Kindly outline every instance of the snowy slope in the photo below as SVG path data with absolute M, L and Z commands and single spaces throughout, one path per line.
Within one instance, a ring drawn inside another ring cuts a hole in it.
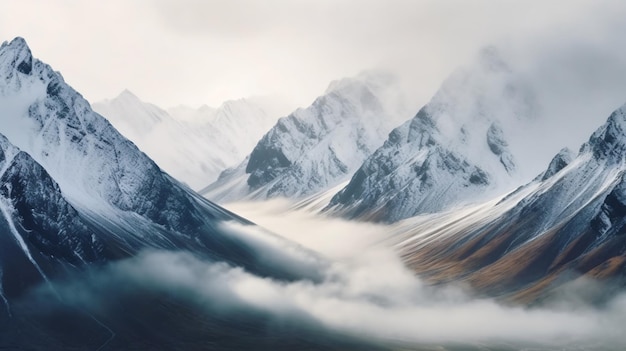
M 116 98 L 93 104 L 94 110 L 104 116 L 125 136 L 134 142 L 141 150 L 145 152 L 162 168 L 175 178 L 197 189 L 216 180 L 221 171 L 240 162 L 252 150 L 255 141 L 265 133 L 275 121 L 277 117 L 270 114 L 260 104 L 244 99 L 228 101 L 215 110 L 205 105 L 197 109 L 181 106 L 166 111 L 152 104 L 144 102 L 129 91 L 124 91 Z
M 173 210 L 177 208 L 188 208 L 189 200 L 170 181 L 150 159 L 116 131 L 106 120 L 91 110 L 88 102 L 64 82 L 62 77 L 48 66 L 32 57 L 25 42 L 18 38 L 9 43 L 4 43 L 0 49 L 0 131 L 14 144 L 42 165 L 59 185 L 64 194 L 72 203 L 104 213 L 110 208 L 133 212 L 167 227 L 182 229 L 195 221 L 189 221 L 193 214 Z M 171 206 L 172 212 L 158 207 L 163 202 Z
M 91 230 L 97 233 L 109 250 L 123 256 L 147 248 L 187 250 L 218 260 L 245 267 L 251 272 L 283 278 L 298 275 L 291 267 L 284 267 L 256 252 L 253 245 L 256 241 L 223 229 L 222 221 L 231 221 L 247 225 L 251 223 L 210 202 L 182 185 L 160 170 L 157 165 L 120 134 L 101 116 L 92 111 L 87 101 L 62 80 L 61 75 L 42 62 L 33 58 L 24 40 L 19 38 L 0 46 L 0 133 L 43 168 L 58 185 L 63 197 L 78 213 Z
M 382 142 L 389 131 L 405 117 L 401 97 L 397 92 L 394 78 L 384 73 L 366 72 L 355 78 L 348 78 L 331 83 L 325 94 L 317 99 L 308 108 L 300 109 L 281 119 L 257 144 L 246 161 L 234 169 L 223 173 L 218 181 L 200 192 L 214 201 L 230 201 L 243 198 L 255 198 L 259 199 L 275 197 L 303 198 L 334 187 L 349 178 L 358 167 Z
M 487 199 L 512 188 L 521 182 L 526 165 L 520 163 L 516 155 L 526 140 L 519 136 L 534 123 L 538 106 L 528 85 L 517 75 L 493 47 L 483 50 L 474 64 L 453 73 L 444 83 L 428 104 L 421 109 L 413 118 L 392 131 L 382 147 L 370 156 L 356 172 L 348 185 L 335 196 L 327 209 L 351 218 L 357 217 L 385 221 L 395 221 L 423 213 L 432 213 L 483 199 Z
M 527 301 L 538 297 L 548 289 L 583 275 L 595 278 L 620 278 L 626 269 L 626 136 L 626 104 L 613 113 L 605 124 L 593 133 L 577 154 L 565 149 L 555 156 L 544 172 L 497 203 L 492 202 L 481 210 L 466 216 L 452 213 L 449 219 L 433 218 L 432 223 L 438 223 L 439 229 L 425 236 L 415 227 L 406 231 L 415 235 L 404 235 L 398 244 L 411 266 L 418 271 L 446 280 L 462 277 L 479 289 L 497 294 L 514 292 L 513 298 Z M 423 222 L 422 227 L 429 228 L 428 224 Z

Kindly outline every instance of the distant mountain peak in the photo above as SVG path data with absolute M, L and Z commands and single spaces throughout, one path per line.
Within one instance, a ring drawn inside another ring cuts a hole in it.
M 552 159 L 547 170 L 543 174 L 541 178 L 542 181 L 547 179 L 559 172 L 564 168 L 571 163 L 575 156 L 573 151 L 566 147 L 560 150 L 558 154 Z
M 33 67 L 33 59 L 31 51 L 24 39 L 20 37 L 17 37 L 10 42 L 4 41 L 0 47 L 0 67 L 11 67 L 19 72 L 23 74 L 30 75 Z
M 397 82 L 397 77 L 389 72 L 381 70 L 367 70 L 369 71 L 364 71 L 354 77 L 347 77 L 332 81 L 328 86 L 325 92 L 327 94 L 336 91 L 353 89 L 358 86 L 366 86 L 372 89 L 388 87 Z
M 126 87 L 117 97 L 117 99 L 130 99 L 137 100 L 141 101 L 135 94 L 128 89 Z
M 500 49 L 495 46 L 491 45 L 492 46 L 487 46 L 480 50 L 478 57 L 478 61 L 482 67 L 490 71 L 497 72 L 510 72 L 512 71 L 509 65 L 503 55 Z
M 19 36 L 10 41 L 4 41 L 2 45 L 2 48 L 6 47 L 21 48 L 25 47 L 28 48 L 28 46 L 26 40 L 22 37 L 19 37 Z
M 612 113 L 605 124 L 595 132 L 592 135 L 587 143 L 582 146 L 581 151 L 591 150 L 595 157 L 606 159 L 612 159 L 618 162 L 622 162 L 626 151 L 626 105 L 623 105 Z
M 203 105 L 198 108 L 181 105 L 164 110 L 157 106 L 143 101 L 130 91 L 126 90 L 115 98 L 92 104 L 93 108 L 107 118 L 123 134 L 135 143 L 164 169 L 173 176 L 193 188 L 199 188 L 215 180 L 221 171 L 240 162 L 253 147 L 255 142 L 275 121 L 278 117 L 267 113 L 262 103 L 256 103 L 244 98 L 226 101 L 218 109 Z

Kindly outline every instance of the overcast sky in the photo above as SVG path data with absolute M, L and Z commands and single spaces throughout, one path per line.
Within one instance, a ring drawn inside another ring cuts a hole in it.
M 578 40 L 588 45 L 601 44 L 610 32 L 618 41 L 625 31 L 614 31 L 626 13 L 623 1 L 579 0 L 550 1 L 462 0 L 313 0 L 173 0 L 169 1 L 127 0 L 89 1 L 80 0 L 0 0 L 0 38 L 5 41 L 19 35 L 25 38 L 36 56 L 63 73 L 67 81 L 91 101 L 113 97 L 126 87 L 143 99 L 165 107 L 181 104 L 217 106 L 224 100 L 256 95 L 278 94 L 298 105 L 307 105 L 324 90 L 331 80 L 356 74 L 362 70 L 379 67 L 391 67 L 408 79 L 416 100 L 421 102 L 428 98 L 451 70 L 467 61 L 481 46 L 494 43 L 515 43 L 520 47 L 544 45 L 549 49 L 562 40 Z M 620 52 L 613 60 L 620 61 L 625 55 Z M 609 50 L 626 51 L 623 45 Z

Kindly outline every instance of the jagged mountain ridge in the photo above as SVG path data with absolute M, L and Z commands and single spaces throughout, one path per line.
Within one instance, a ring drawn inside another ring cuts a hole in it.
M 379 146 L 388 132 L 403 117 L 403 101 L 394 88 L 395 79 L 386 73 L 367 72 L 355 78 L 348 78 L 331 83 L 325 94 L 316 99 L 310 107 L 299 109 L 288 116 L 280 119 L 261 139 L 244 162 L 231 170 L 225 171 L 215 183 L 202 190 L 202 194 L 216 201 L 231 201 L 246 198 L 262 199 L 276 197 L 300 199 L 333 187 L 346 180 L 369 154 Z
M 531 88 L 510 67 L 495 48 L 487 48 L 482 51 L 474 65 L 458 70 L 446 80 L 431 100 L 410 120 L 393 130 L 384 144 L 371 155 L 356 172 L 346 187 L 334 196 L 326 210 L 348 217 L 392 222 L 424 213 L 432 213 L 498 195 L 519 184 L 525 164 L 521 164 L 516 156 L 520 143 L 512 137 L 527 129 L 534 121 L 539 107 Z
M 270 107 L 247 99 L 242 99 L 224 102 L 217 110 L 204 105 L 197 109 L 181 106 L 167 110 L 162 109 L 155 105 L 142 101 L 127 89 L 114 99 L 93 103 L 94 110 L 104 116 L 124 135 L 135 143 L 161 167 L 175 178 L 187 184 L 194 189 L 198 189 L 217 179 L 220 172 L 242 161 L 254 146 L 254 142 L 268 130 L 277 118 Z
M 593 133 L 577 154 L 565 149 L 556 155 L 545 170 L 531 182 L 520 188 L 486 210 L 489 216 L 467 216 L 445 232 L 433 233 L 421 239 L 405 241 L 402 245 L 405 257 L 414 269 L 439 279 L 464 279 L 480 290 L 495 294 L 508 294 L 512 299 L 531 301 L 563 283 L 581 276 L 604 279 L 611 278 L 622 279 L 626 265 L 626 110 L 626 104 L 612 113 L 607 122 Z

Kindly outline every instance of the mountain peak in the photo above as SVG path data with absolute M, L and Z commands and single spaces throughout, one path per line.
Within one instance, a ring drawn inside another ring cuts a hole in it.
M 117 97 L 117 99 L 130 100 L 140 100 L 134 93 L 127 89 L 124 89 Z
M 222 103 L 219 107 L 218 109 L 225 110 L 240 108 L 241 108 L 241 106 L 249 105 L 249 101 L 247 99 L 243 98 L 239 98 L 237 99 L 227 100 Z
M 20 37 L 17 37 L 9 42 L 4 41 L 0 47 L 0 67 L 11 67 L 24 74 L 30 74 L 32 70 L 33 59 L 31 51 L 24 39 Z
M 517 161 L 522 139 L 510 136 L 522 134 L 532 122 L 537 104 L 534 99 L 533 90 L 504 58 L 499 49 L 486 46 L 470 64 L 459 68 L 446 79 L 429 102 L 411 119 L 391 132 L 385 143 L 365 161 L 345 188 L 335 195 L 328 208 L 347 217 L 356 217 L 393 222 L 420 214 L 436 212 L 477 201 L 479 197 L 483 199 L 508 190 L 521 178 L 527 163 Z
M 596 157 L 601 158 L 614 159 L 617 161 L 621 161 L 626 150 L 626 105 L 624 105 L 612 113 L 605 124 L 593 133 L 588 142 L 582 146 L 581 151 L 591 150 Z
M 368 70 L 360 73 L 354 77 L 348 77 L 332 81 L 327 88 L 325 92 L 326 94 L 337 91 L 348 89 L 354 89 L 358 87 L 368 87 L 369 89 L 380 90 L 384 89 L 396 83 L 397 83 L 397 78 L 390 72 L 379 70 Z
M 263 136 L 243 163 L 202 191 L 216 201 L 230 201 L 247 197 L 254 198 L 288 197 L 301 199 L 332 188 L 347 179 L 376 148 L 382 144 L 388 133 L 399 121 L 404 114 L 395 112 L 403 107 L 396 101 L 398 88 L 385 76 L 365 73 L 354 77 L 341 79 L 330 83 L 329 88 L 308 107 L 298 109 L 280 120 Z
M 543 174 L 541 178 L 542 181 L 546 180 L 562 170 L 564 168 L 571 163 L 575 156 L 574 152 L 566 147 L 561 149 L 557 155 L 552 159 L 547 170 Z
M 17 37 L 15 38 L 9 42 L 5 40 L 0 48 L 0 49 L 7 50 L 20 50 L 24 48 L 30 51 L 25 39 L 21 37 Z
M 507 72 L 511 70 L 500 49 L 494 46 L 486 46 L 480 50 L 478 56 L 478 60 L 482 66 L 484 68 L 489 71 L 500 72 Z
M 325 92 L 325 94 L 328 94 L 332 92 L 342 90 L 347 88 L 348 87 L 353 87 L 358 86 L 363 84 L 360 80 L 353 78 L 342 78 L 344 79 L 335 80 L 330 83 Z

